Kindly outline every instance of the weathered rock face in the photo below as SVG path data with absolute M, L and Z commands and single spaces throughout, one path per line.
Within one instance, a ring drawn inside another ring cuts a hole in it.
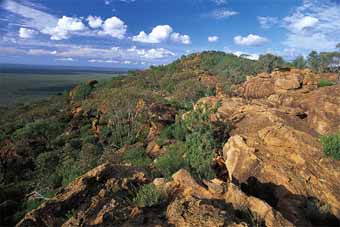
M 247 98 L 265 98 L 276 93 L 286 93 L 289 91 L 298 89 L 302 88 L 307 91 L 312 90 L 317 88 L 318 82 L 322 79 L 327 79 L 333 81 L 337 80 L 333 74 L 316 74 L 307 69 L 300 70 L 298 69 L 292 69 L 286 72 L 282 72 L 276 71 L 270 74 L 266 73 L 262 73 L 255 77 L 251 77 L 238 89 L 238 93 Z
M 122 225 L 129 220 L 133 207 L 130 206 L 127 199 L 132 193 L 132 187 L 145 183 L 145 178 L 143 173 L 129 167 L 104 164 L 94 169 L 73 182 L 54 198 L 44 203 L 37 209 L 27 214 L 22 221 L 17 224 L 17 226 L 108 226 L 117 226 Z
M 215 201 L 205 200 L 206 201 L 193 198 L 185 198 L 181 199 L 177 199 L 171 203 L 168 207 L 167 211 L 167 215 L 170 223 L 177 227 L 206 227 L 210 226 L 219 227 L 230 226 L 228 227 L 244 226 L 244 227 L 248 226 L 246 223 L 242 222 L 235 216 L 235 212 L 231 206 L 226 206 L 221 200 L 219 203 Z
M 242 185 L 249 194 L 269 203 L 273 208 L 277 210 L 286 218 L 295 225 L 316 225 L 303 215 L 307 212 L 305 208 L 307 203 L 311 200 L 329 205 L 329 216 L 334 215 L 328 225 L 339 225 L 340 211 L 340 205 L 339 201 L 340 195 L 340 169 L 339 162 L 324 156 L 319 139 L 320 135 L 340 132 L 340 85 L 310 90 L 305 90 L 302 84 L 314 84 L 316 79 L 310 74 L 302 74 L 294 73 L 289 75 L 278 73 L 270 76 L 275 80 L 273 89 L 266 94 L 260 95 L 250 92 L 259 90 L 256 82 L 252 88 L 250 84 L 257 80 L 261 81 L 268 80 L 267 76 L 262 75 L 254 78 L 245 83 L 246 90 L 245 97 L 255 97 L 255 100 L 246 100 L 242 98 L 205 98 L 200 102 L 215 103 L 220 100 L 222 104 L 215 117 L 233 122 L 234 129 L 231 133 L 232 136 L 224 146 L 223 153 L 225 161 L 230 177 Z M 308 76 L 308 82 L 303 81 Z M 278 85 L 281 90 L 277 91 Z M 287 91 L 283 94 L 282 89 Z

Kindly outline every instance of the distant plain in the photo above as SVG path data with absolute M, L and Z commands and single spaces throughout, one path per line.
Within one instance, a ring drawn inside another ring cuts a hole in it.
M 78 70 L 65 68 L 61 69 L 53 68 L 50 69 L 46 68 L 28 68 L 2 67 L 0 70 L 0 108 L 8 108 L 20 104 L 24 104 L 48 98 L 50 96 L 57 95 L 61 95 L 82 81 L 95 80 L 103 80 L 108 79 L 126 72 L 118 71 L 108 71 L 98 70 L 98 71 L 86 69 Z

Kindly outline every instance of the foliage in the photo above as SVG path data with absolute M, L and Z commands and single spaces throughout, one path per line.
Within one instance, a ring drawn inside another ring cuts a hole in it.
M 76 101 L 81 101 L 86 99 L 91 93 L 93 88 L 92 87 L 89 83 L 83 82 L 81 83 L 73 89 L 73 99 Z
M 258 62 L 258 63 L 260 66 L 262 71 L 267 71 L 265 72 L 271 73 L 275 68 L 279 67 L 283 67 L 286 65 L 284 59 L 283 61 L 282 57 L 277 56 L 270 54 L 266 54 L 264 55 L 260 55 Z
M 186 144 L 186 154 L 187 154 L 186 158 L 190 169 L 193 174 L 198 177 L 202 179 L 210 179 L 214 176 L 214 172 L 211 168 L 212 160 L 214 156 L 213 147 L 213 143 L 214 143 L 211 130 L 204 133 L 200 132 L 195 132 L 191 134 L 187 137 Z
M 334 135 L 322 136 L 320 139 L 320 140 L 323 146 L 323 150 L 326 155 L 329 156 L 330 156 L 337 160 L 340 160 L 340 135 L 339 133 Z
M 114 111 L 110 118 L 111 123 L 110 128 L 110 133 L 107 134 L 110 135 L 109 140 L 110 144 L 116 148 L 120 149 L 126 144 L 133 144 L 139 141 L 143 141 L 147 136 L 147 132 L 143 126 L 143 116 L 139 115 L 138 116 L 134 115 L 133 111 L 128 109 L 129 110 L 120 110 Z
M 35 121 L 31 123 L 26 124 L 24 127 L 19 129 L 15 131 L 12 137 L 14 141 L 25 140 L 31 142 L 33 141 L 42 143 L 47 146 L 51 145 L 51 143 L 57 136 L 63 132 L 63 127 L 64 125 L 54 118 L 50 118 L 52 119 L 40 119 Z
M 318 87 L 323 87 L 335 85 L 333 84 L 335 83 L 329 80 L 321 79 L 318 84 Z
M 295 68 L 302 69 L 306 67 L 307 63 L 303 56 L 299 56 L 297 57 L 293 60 L 292 64 Z
M 169 139 L 174 139 L 180 141 L 184 141 L 187 133 L 188 133 L 188 131 L 184 124 L 183 124 L 178 120 L 177 119 L 176 123 L 166 127 L 167 128 L 163 129 L 158 139 L 160 143 L 163 143 L 164 140 Z
M 173 173 L 177 172 L 180 169 L 186 167 L 186 163 L 184 159 L 185 148 L 182 143 L 178 142 L 178 143 L 168 146 L 167 149 L 166 153 L 155 160 L 155 167 L 161 172 L 164 177 L 169 178 L 171 177 Z
M 164 201 L 165 199 L 164 192 L 159 191 L 155 186 L 155 185 L 151 183 L 152 184 L 143 185 L 138 191 L 133 201 L 139 207 L 150 207 L 158 205 Z
M 155 161 L 155 166 L 164 176 L 168 178 L 175 172 L 181 168 L 187 168 L 195 177 L 208 179 L 214 177 L 214 172 L 211 167 L 215 149 L 221 149 L 223 143 L 226 139 L 222 141 L 219 135 L 220 133 L 225 134 L 229 133 L 230 128 L 228 125 L 222 124 L 216 128 L 210 121 L 210 115 L 216 112 L 219 105 L 218 103 L 215 107 L 211 107 L 204 105 L 198 105 L 195 110 L 186 114 L 183 120 L 178 120 L 175 124 L 168 127 L 162 132 L 161 137 L 171 139 L 176 139 L 176 143 L 167 147 L 167 152 Z M 177 130 L 181 133 L 176 133 Z M 176 137 L 177 134 L 181 135 Z
M 131 149 L 126 151 L 123 156 L 123 160 L 129 162 L 132 166 L 144 168 L 148 166 L 151 162 L 151 160 L 146 154 L 142 148 L 133 148 Z
M 62 162 L 62 165 L 59 165 L 56 170 L 57 174 L 62 177 L 62 185 L 65 186 L 66 186 L 78 177 L 83 173 L 83 171 L 80 166 L 80 165 L 75 159 L 69 158 Z

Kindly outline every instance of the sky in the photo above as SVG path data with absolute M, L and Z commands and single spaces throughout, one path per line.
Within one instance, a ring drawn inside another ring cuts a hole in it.
M 252 59 L 257 59 L 260 54 L 270 53 L 282 56 L 289 61 L 299 55 L 306 56 L 311 50 L 322 51 L 334 51 L 336 44 L 340 42 L 340 0 L 57 0 L 0 0 L 0 63 L 14 63 L 40 65 L 53 65 L 138 68 L 144 68 L 154 65 L 166 64 L 184 55 L 207 50 L 214 50 L 223 51 L 237 55 L 246 54 Z

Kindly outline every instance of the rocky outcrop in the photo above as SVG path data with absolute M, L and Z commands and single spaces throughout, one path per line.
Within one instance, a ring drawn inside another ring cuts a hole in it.
M 304 91 L 308 91 L 316 89 L 320 80 L 323 79 L 327 79 L 332 81 L 336 81 L 336 77 L 332 74 L 316 74 L 308 69 L 298 70 L 300 69 L 291 69 L 284 72 L 279 71 L 275 71 L 270 74 L 266 73 L 262 73 L 255 77 L 248 77 L 248 79 L 243 85 L 238 88 L 237 93 L 247 98 L 265 98 L 277 93 L 287 93 L 288 91 L 295 90 L 303 88 Z
M 215 118 L 232 121 L 234 128 L 231 134 L 232 136 L 224 146 L 223 153 L 227 169 L 231 178 L 238 183 L 251 195 L 269 203 L 275 209 L 295 225 L 316 225 L 303 215 L 307 212 L 305 208 L 310 200 L 329 205 L 329 215 L 334 216 L 328 225 L 339 225 L 340 211 L 340 204 L 337 200 L 340 196 L 340 185 L 338 180 L 340 176 L 339 162 L 324 156 L 319 139 L 320 135 L 340 132 L 340 114 L 339 110 L 340 104 L 340 86 L 334 86 L 316 89 L 304 90 L 304 84 L 314 84 L 317 79 L 308 74 L 292 73 L 288 75 L 277 72 L 269 77 L 275 79 L 274 87 L 271 91 L 272 95 L 250 95 L 258 99 L 248 100 L 241 98 L 205 98 L 199 102 L 212 103 L 222 102 Z M 250 91 L 258 91 L 256 83 L 252 88 L 250 81 L 260 81 L 267 80 L 269 76 L 261 75 L 250 80 L 243 85 Z M 280 83 L 280 90 L 275 89 L 276 83 Z M 245 92 L 245 98 L 249 98 L 249 93 Z M 307 74 L 309 82 L 304 82 Z M 282 93 L 282 89 L 287 91 Z
M 128 202 L 133 192 L 133 188 L 146 182 L 144 173 L 130 167 L 105 164 L 92 170 L 69 185 L 54 198 L 42 204 L 38 209 L 34 210 L 26 215 L 23 220 L 18 223 L 17 226 L 37 226 L 41 227 L 46 226 L 116 226 L 122 225 L 128 220 L 133 209 Z

